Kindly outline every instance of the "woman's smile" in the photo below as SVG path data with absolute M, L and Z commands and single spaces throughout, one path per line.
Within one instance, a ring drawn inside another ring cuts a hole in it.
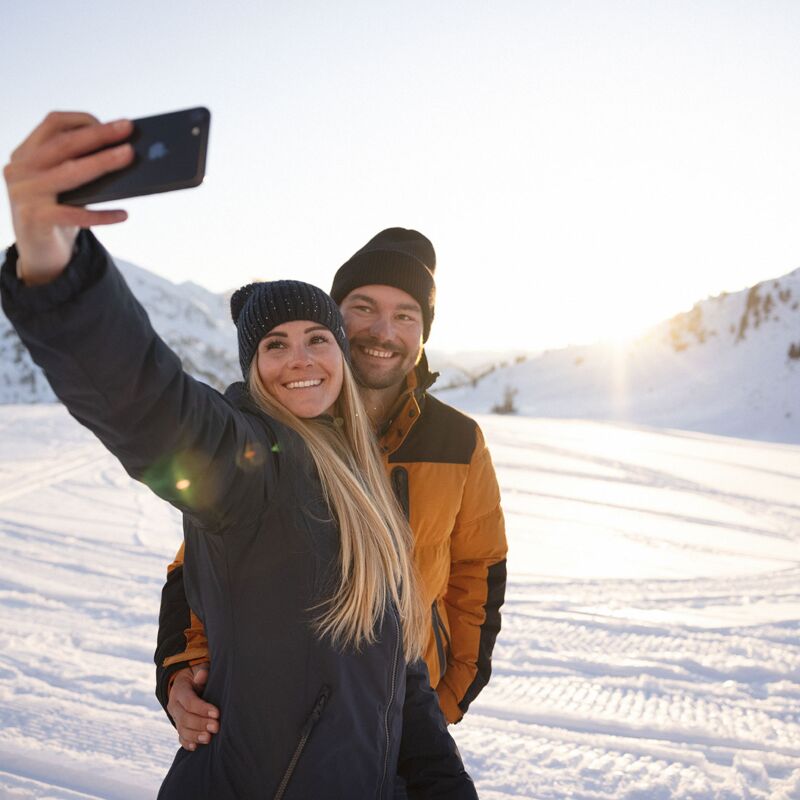
M 314 379 L 310 380 L 293 381 L 284 385 L 286 389 L 303 389 L 316 387 L 322 384 L 322 379 Z

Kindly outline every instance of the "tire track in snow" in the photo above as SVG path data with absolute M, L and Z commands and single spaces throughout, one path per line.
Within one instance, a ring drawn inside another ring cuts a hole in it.
M 539 766 L 525 775 L 531 797 L 622 797 L 635 790 L 636 780 L 628 784 L 619 776 L 639 773 L 648 788 L 639 797 L 791 797 L 800 784 L 800 644 L 794 623 L 719 628 L 698 628 L 679 623 L 654 624 L 625 617 L 628 608 L 721 604 L 741 605 L 743 590 L 758 591 L 766 601 L 781 595 L 788 603 L 799 604 L 798 570 L 793 568 L 768 575 L 643 582 L 627 580 L 510 582 L 502 628 L 495 653 L 493 677 L 462 724 L 481 729 L 518 730 L 525 761 Z M 569 791 L 555 790 L 552 752 L 562 746 L 572 775 Z M 594 761 L 606 764 L 614 782 L 595 781 Z M 513 782 L 493 784 L 484 773 L 482 785 L 510 793 L 520 788 Z M 660 760 L 660 770 L 674 777 L 659 788 L 662 775 L 648 772 L 654 760 Z M 591 610 L 597 603 L 620 611 L 617 617 Z M 755 791 L 748 787 L 754 781 L 747 764 L 756 764 Z M 459 732 L 459 740 L 469 752 L 469 739 Z
M 523 472 L 530 477 L 529 485 L 536 485 L 536 473 L 544 473 L 566 478 L 659 489 L 667 489 L 715 500 L 758 516 L 773 519 L 790 540 L 797 540 L 799 535 L 800 505 L 771 498 L 767 499 L 734 491 L 722 490 L 707 483 L 679 476 L 673 471 L 653 468 L 621 459 L 543 443 L 516 443 L 503 440 L 502 447 L 518 447 L 555 457 L 592 465 L 598 472 L 564 470 L 523 463 L 508 463 L 499 458 L 495 463 L 497 468 Z M 800 476 L 779 471 L 776 476 L 796 483 L 800 493 Z M 764 470 L 742 464 L 736 466 L 742 470 L 748 470 L 763 479 Z M 565 497 L 565 500 L 581 500 L 575 497 Z M 646 508 L 632 510 L 646 512 Z
M 22 479 L 14 481 L 0 489 L 0 504 L 61 482 L 67 478 L 96 465 L 104 460 L 111 461 L 112 457 L 109 453 L 98 453 L 98 448 L 94 446 L 81 448 L 68 459 L 62 459 L 54 464 L 50 461 L 34 462 L 33 466 L 28 466 Z

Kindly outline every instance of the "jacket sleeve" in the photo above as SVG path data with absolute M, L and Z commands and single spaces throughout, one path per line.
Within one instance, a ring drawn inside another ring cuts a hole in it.
M 461 504 L 450 539 L 451 567 L 445 601 L 450 638 L 446 672 L 436 687 L 441 706 L 449 722 L 458 722 L 488 681 L 491 674 L 491 655 L 500 626 L 500 609 L 505 596 L 507 544 L 498 484 L 490 455 L 481 431 L 476 427 L 476 445 L 470 462 Z
M 154 657 L 156 668 L 156 696 L 172 722 L 167 706 L 173 676 L 180 670 L 193 665 L 210 661 L 210 653 L 203 623 L 191 610 L 186 597 L 183 580 L 183 567 L 184 545 L 182 544 L 174 560 L 167 568 L 167 579 L 162 591 L 157 646 Z
M 199 528 L 218 533 L 267 498 L 276 472 L 263 466 L 270 455 L 267 428 L 256 416 L 241 412 L 220 394 L 182 371 L 180 359 L 155 333 L 143 308 L 134 297 L 107 252 L 87 229 L 78 235 L 75 253 L 68 267 L 54 282 L 41 286 L 26 287 L 16 276 L 16 249 L 10 247 L 0 277 L 3 308 L 36 363 L 42 367 L 57 396 L 77 420 L 92 431 L 120 461 L 128 473 L 189 516 Z
M 465 770 L 459 753 L 430 684 L 430 678 L 425 662 L 421 659 L 406 667 L 406 692 L 403 710 L 403 724 L 397 773 L 406 781 L 407 796 L 412 800 L 476 800 L 478 796 L 471 779 Z

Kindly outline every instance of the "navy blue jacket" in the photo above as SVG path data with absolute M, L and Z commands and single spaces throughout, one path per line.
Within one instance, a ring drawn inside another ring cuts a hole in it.
M 256 408 L 240 383 L 223 395 L 185 373 L 177 356 L 158 337 L 105 250 L 88 231 L 82 231 L 71 264 L 57 280 L 43 287 L 25 287 L 15 278 L 16 250 L 11 247 L 0 277 L 3 308 L 60 399 L 76 419 L 94 432 L 132 475 L 183 512 L 186 549 L 184 579 L 190 607 L 205 621 L 213 663 L 204 696 L 219 707 L 223 724 L 211 743 L 191 753 L 180 749 L 162 787 L 159 798 L 286 798 L 391 798 L 396 773 L 406 779 L 410 798 L 476 798 L 475 791 L 449 734 L 423 662 L 407 666 L 402 654 L 400 621 L 391 606 L 380 621 L 376 643 L 357 652 L 335 648 L 313 630 L 313 607 L 329 596 L 337 577 L 339 537 L 312 461 L 300 437 Z

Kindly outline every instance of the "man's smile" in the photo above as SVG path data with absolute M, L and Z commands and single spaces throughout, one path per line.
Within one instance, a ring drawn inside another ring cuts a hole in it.
M 367 355 L 377 358 L 384 359 L 390 359 L 400 354 L 399 353 L 382 349 L 375 348 L 373 347 L 361 346 L 361 350 Z

